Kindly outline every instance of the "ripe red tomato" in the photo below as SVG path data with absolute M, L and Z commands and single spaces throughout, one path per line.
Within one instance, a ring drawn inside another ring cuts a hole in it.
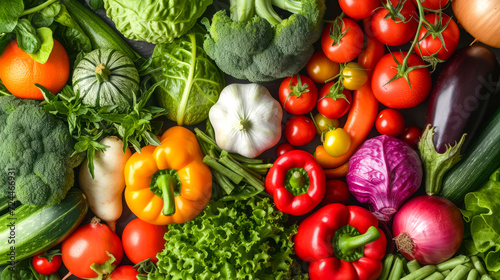
M 372 78 L 372 90 L 376 99 L 387 107 L 399 109 L 404 108 L 410 108 L 416 106 L 425 100 L 429 94 L 431 89 L 431 77 L 427 68 L 422 68 L 414 69 L 408 73 L 409 85 L 405 78 L 401 77 L 393 81 L 389 82 L 399 71 L 393 68 L 398 67 L 392 55 L 395 57 L 399 64 L 402 64 L 404 57 L 407 53 L 396 52 L 386 55 L 380 59 L 374 70 Z M 421 58 L 414 54 L 410 54 L 408 61 L 408 67 L 425 65 Z
M 129 265 L 124 265 L 116 268 L 110 275 L 110 280 L 137 280 L 136 276 L 140 274 L 140 273 L 133 268 L 133 266 Z
M 167 227 L 155 225 L 145 222 L 138 218 L 136 218 L 128 223 L 124 229 L 122 236 L 123 247 L 126 255 L 132 262 L 136 264 L 148 258 L 156 264 L 158 260 L 156 255 L 164 249 L 165 243 L 164 235 L 167 231 Z
M 58 249 L 57 252 L 53 251 L 38 254 L 33 257 L 32 262 L 33 268 L 39 273 L 43 275 L 49 275 L 55 273 L 59 268 L 61 264 L 61 255 L 59 254 L 55 254 L 59 252 L 60 251 Z
M 321 44 L 324 54 L 331 60 L 340 63 L 348 62 L 356 58 L 363 48 L 364 38 L 362 30 L 357 23 L 350 19 L 344 18 L 343 19 L 337 18 L 334 23 L 327 24 L 323 32 L 321 39 Z M 343 36 L 341 35 L 345 32 Z
M 420 1 L 424 7 L 434 10 L 437 10 L 442 9 L 446 7 L 449 1 L 449 0 L 422 0 Z M 417 0 L 413 0 L 414 4 L 417 5 Z
M 420 128 L 414 126 L 410 126 L 406 128 L 405 128 L 402 133 L 400 137 L 400 138 L 411 146 L 416 149 L 418 146 L 422 132 Z
M 454 20 L 445 14 L 441 13 L 441 18 L 436 13 L 426 14 L 425 19 L 433 25 L 427 27 L 423 25 L 419 34 L 419 43 L 414 48 L 415 52 L 422 57 L 423 56 L 430 56 L 437 53 L 437 58 L 444 60 L 448 59 L 456 50 L 460 37 L 460 31 Z M 440 33 L 445 44 L 444 47 L 441 40 L 439 37 Z M 424 36 L 430 29 L 430 33 L 424 38 Z
M 92 264 L 102 265 L 111 259 L 108 253 L 113 255 L 116 260 L 112 263 L 117 265 L 121 262 L 123 255 L 123 248 L 119 237 L 105 224 L 100 224 L 98 219 L 94 218 L 91 223 L 81 226 L 66 239 L 62 243 L 61 251 L 62 253 L 62 260 L 67 269 L 76 276 L 82 278 L 91 278 L 98 277 L 97 273 L 90 268 Z
M 403 132 L 405 122 L 403 117 L 401 113 L 394 109 L 383 109 L 379 114 L 377 118 L 375 123 L 377 131 L 381 134 L 390 136 L 397 137 Z
M 308 117 L 304 116 L 294 116 L 287 121 L 285 125 L 284 132 L 286 140 L 293 146 L 302 146 L 307 144 L 312 141 L 316 133 L 316 129 L 314 124 L 312 120 Z
M 306 68 L 308 75 L 314 82 L 319 83 L 323 83 L 327 80 L 339 74 L 340 68 L 339 63 L 333 61 L 327 58 L 325 54 L 321 50 L 313 54 L 313 55 L 307 63 Z
M 351 105 L 352 101 L 352 96 L 349 90 L 343 89 L 342 93 L 330 92 L 335 85 L 335 82 L 330 82 L 322 87 L 320 91 L 320 97 L 317 104 L 317 108 L 319 113 L 326 117 L 330 119 L 337 119 L 341 117 L 347 113 Z
M 386 17 L 391 12 L 387 9 L 397 9 L 398 2 L 404 0 L 391 0 L 392 6 L 389 3 L 387 8 L 377 10 L 377 11 L 372 18 L 372 29 L 375 36 L 381 43 L 391 46 L 398 46 L 409 42 L 415 35 L 418 25 L 418 15 L 415 6 L 410 1 L 406 1 L 403 5 L 401 11 L 398 13 L 403 16 L 401 18 L 392 16 L 386 19 Z
M 318 97 L 318 92 L 315 84 L 309 77 L 302 75 L 297 74 L 291 77 L 288 77 L 282 81 L 279 90 L 279 98 L 282 105 L 285 110 L 291 114 L 300 115 L 306 114 L 310 112 L 314 107 L 317 101 Z
M 279 157 L 284 154 L 295 149 L 290 143 L 284 142 L 277 147 L 276 152 L 277 157 Z
M 349 202 L 350 196 L 350 192 L 349 192 L 347 184 L 345 182 L 338 180 L 329 180 L 325 182 L 325 194 L 321 203 L 323 205 L 329 204 L 332 203 L 340 203 L 345 205 Z
M 380 0 L 339 0 L 339 4 L 343 12 L 347 15 L 352 18 L 358 19 L 362 19 L 368 17 L 373 14 L 373 13 L 380 5 Z

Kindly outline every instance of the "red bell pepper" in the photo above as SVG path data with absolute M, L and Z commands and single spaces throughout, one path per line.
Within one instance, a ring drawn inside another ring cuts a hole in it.
M 382 272 L 382 261 L 385 254 L 387 242 L 384 234 L 378 227 L 378 221 L 375 216 L 366 209 L 356 206 L 345 206 L 338 203 L 334 203 L 325 206 L 304 220 L 300 225 L 294 239 L 296 253 L 299 258 L 309 263 L 309 275 L 312 280 L 321 280 L 325 279 L 332 280 L 376 280 Z
M 300 150 L 293 150 L 282 155 L 276 160 L 267 175 L 265 182 L 266 191 L 273 196 L 276 207 L 282 212 L 293 215 L 302 215 L 307 213 L 319 204 L 324 196 L 325 188 L 325 175 L 323 169 L 316 160 L 310 153 Z

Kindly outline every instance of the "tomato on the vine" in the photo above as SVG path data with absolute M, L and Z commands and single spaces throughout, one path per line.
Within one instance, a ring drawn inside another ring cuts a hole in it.
M 288 112 L 292 114 L 298 115 L 302 115 L 310 112 L 314 107 L 317 101 L 318 97 L 318 92 L 315 84 L 309 77 L 302 75 L 298 74 L 287 78 L 283 80 L 280 86 L 279 91 L 279 98 L 282 105 L 284 109 Z
M 418 16 L 417 11 L 413 3 L 407 0 L 390 0 L 385 4 L 383 9 L 378 10 L 372 17 L 372 29 L 375 36 L 381 43 L 391 46 L 396 46 L 404 44 L 410 41 L 414 36 L 418 27 Z
M 321 50 L 313 54 L 313 55 L 307 63 L 306 68 L 308 75 L 314 82 L 319 83 L 324 83 L 329 79 L 339 74 L 340 68 L 340 64 L 329 59 L 328 59 L 322 50 Z
M 402 133 L 400 137 L 400 139 L 401 139 L 414 148 L 417 148 L 419 143 L 422 132 L 423 131 L 419 128 L 414 126 L 410 126 L 406 128 L 405 128 Z
M 337 127 L 339 126 L 339 122 L 338 119 L 331 119 L 326 117 L 320 113 L 317 113 L 313 118 L 316 126 L 316 130 L 317 134 L 321 135 L 323 132 L 327 131 L 332 128 Z
M 295 149 L 290 143 L 284 142 L 277 147 L 276 152 L 277 157 L 279 157 L 284 154 Z
M 340 203 L 346 205 L 349 201 L 350 197 L 350 193 L 348 187 L 346 183 L 340 180 L 329 180 L 325 182 L 325 194 L 321 203 L 321 205 L 324 205 L 332 203 Z
M 409 54 L 407 69 L 407 75 L 408 79 L 401 77 L 391 81 L 398 73 L 398 62 L 400 66 L 407 54 L 406 52 L 396 52 L 386 55 L 380 59 L 375 68 L 372 77 L 371 88 L 376 99 L 387 107 L 399 109 L 404 108 L 410 108 L 416 106 L 425 100 L 429 94 L 431 89 L 431 76 L 422 59 L 415 54 Z
M 149 258 L 155 263 L 158 261 L 156 255 L 164 249 L 165 243 L 164 235 L 168 231 L 166 226 L 153 225 L 137 218 L 128 223 L 124 229 L 122 236 L 123 247 L 126 255 L 132 262 L 136 264 Z
M 351 145 L 351 138 L 349 134 L 342 128 L 336 128 L 328 131 L 324 133 L 323 140 L 323 146 L 325 150 L 330 156 L 334 157 L 338 157 L 344 155 L 349 149 Z
M 38 254 L 33 257 L 32 262 L 33 268 L 39 273 L 43 275 L 49 275 L 55 273 L 59 268 L 62 262 L 60 250 L 54 250 Z
M 368 17 L 373 14 L 376 9 L 380 6 L 380 0 L 339 0 L 340 7 L 345 14 L 352 18 L 358 19 L 362 19 Z
M 425 16 L 426 21 L 430 23 L 430 26 L 423 25 L 419 33 L 419 42 L 414 48 L 415 52 L 422 57 L 423 56 L 430 56 L 434 55 L 441 60 L 446 60 L 454 53 L 457 48 L 460 37 L 460 31 L 458 26 L 452 18 L 443 13 L 437 14 L 432 13 Z
M 356 58 L 363 48 L 364 38 L 362 30 L 357 23 L 350 19 L 338 17 L 333 23 L 328 23 L 323 32 L 321 39 L 321 44 L 324 54 L 331 60 L 340 63 L 348 62 Z
M 320 90 L 320 97 L 317 104 L 317 108 L 319 113 L 326 117 L 330 119 L 337 119 L 341 117 L 347 113 L 351 105 L 352 101 L 352 96 L 349 90 L 344 88 L 340 94 L 338 91 L 341 87 L 334 82 L 330 82 L 323 86 Z
M 397 137 L 403 132 L 404 126 L 405 121 L 403 115 L 398 111 L 394 109 L 385 109 L 380 112 L 376 120 L 375 126 L 378 132 L 383 135 L 387 135 Z
M 124 265 L 116 268 L 110 275 L 109 280 L 137 280 L 137 275 L 141 274 L 136 270 L 135 270 L 133 266 L 129 265 Z
M 343 80 L 342 82 L 345 88 L 349 90 L 356 90 L 360 88 L 368 81 L 368 77 L 366 69 L 358 63 L 354 62 L 349 62 L 343 67 L 342 74 Z
M 444 9 L 448 4 L 449 0 L 423 0 L 419 1 L 421 2 L 423 6 L 429 9 L 436 10 Z M 413 0 L 414 4 L 417 5 L 417 0 Z
M 313 122 L 309 117 L 303 116 L 294 116 L 287 121 L 285 125 L 284 132 L 286 140 L 293 146 L 302 146 L 307 144 L 313 140 L 316 134 L 316 130 L 315 126 Z

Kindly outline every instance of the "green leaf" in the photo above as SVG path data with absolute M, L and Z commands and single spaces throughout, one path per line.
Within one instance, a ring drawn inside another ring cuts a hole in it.
M 68 12 L 66 6 L 61 4 L 60 11 L 55 18 L 56 22 L 60 23 L 55 32 L 60 41 L 65 47 L 67 52 L 77 54 L 81 52 L 90 52 L 92 48 L 90 40 L 80 27 L 74 20 Z
M 14 30 L 15 35 L 16 33 L 17 42 L 18 46 L 25 52 L 31 54 L 36 53 L 40 49 L 42 42 L 37 36 L 37 32 L 28 19 L 22 19 L 19 20 Z
M 38 29 L 37 30 L 37 37 L 41 39 L 42 43 L 40 49 L 35 53 L 34 54 L 30 53 L 29 55 L 36 61 L 42 64 L 45 64 L 48 60 L 53 48 L 54 43 L 54 39 L 52 37 L 52 31 L 50 28 L 46 27 L 42 27 Z
M 12 32 L 18 23 L 18 19 L 21 15 L 24 10 L 24 5 L 22 0 L 2 0 L 0 7 L 0 33 L 7 33 Z
M 58 3 L 59 2 L 55 2 L 53 3 L 47 7 L 41 10 L 40 13 L 45 17 L 50 17 L 54 18 L 55 17 L 59 14 L 61 10 L 62 4 Z
M 32 15 L 31 20 L 32 25 L 37 28 L 44 27 L 48 27 L 54 22 L 54 18 L 52 17 L 46 17 L 44 16 L 40 13 L 36 13 Z

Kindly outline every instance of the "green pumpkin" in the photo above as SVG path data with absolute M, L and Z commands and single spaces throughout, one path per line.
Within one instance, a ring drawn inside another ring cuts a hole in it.
M 100 107 L 114 105 L 118 105 L 118 109 L 124 109 L 132 104 L 133 96 L 139 91 L 139 74 L 132 60 L 120 51 L 109 49 L 97 49 L 87 54 L 78 64 L 75 69 L 73 75 L 73 88 L 75 92 L 79 91 L 83 104 L 89 106 Z

